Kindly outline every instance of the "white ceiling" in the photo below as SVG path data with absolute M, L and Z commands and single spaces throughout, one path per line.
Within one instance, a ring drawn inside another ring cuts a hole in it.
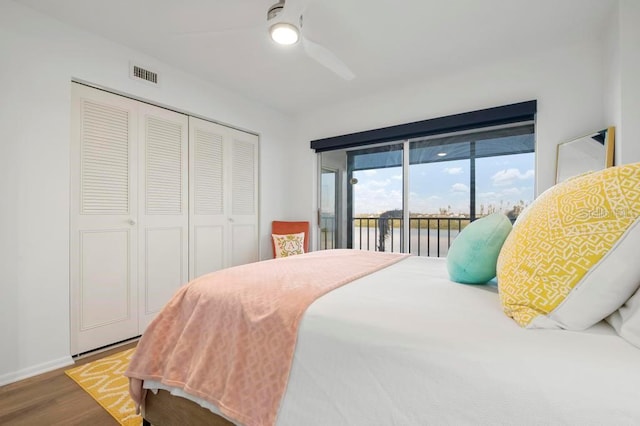
M 202 78 L 282 111 L 293 114 L 368 94 L 505 57 L 520 55 L 582 40 L 602 38 L 615 0 L 287 0 L 290 7 L 293 2 L 309 1 L 304 16 L 304 32 L 306 36 L 330 49 L 350 67 L 357 76 L 353 81 L 344 81 L 305 55 L 299 44 L 288 48 L 276 45 L 268 39 L 265 23 L 267 10 L 276 0 L 15 0 L 55 18 L 133 48 Z

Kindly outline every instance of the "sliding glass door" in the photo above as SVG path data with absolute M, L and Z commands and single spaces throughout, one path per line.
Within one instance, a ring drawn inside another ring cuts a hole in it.
M 321 181 L 319 222 L 320 232 L 319 248 L 322 250 L 329 249 L 333 249 L 338 247 L 337 239 L 338 235 L 338 223 L 340 215 L 338 210 L 339 180 L 339 171 L 336 169 L 322 168 L 321 173 Z
M 399 143 L 360 150 L 347 152 L 348 191 L 347 196 L 350 201 L 347 208 L 347 214 L 350 222 L 348 240 L 350 248 L 377 251 L 393 251 L 400 252 L 404 243 L 403 224 L 404 199 L 403 194 L 403 144 Z
M 411 236 L 409 243 L 408 252 L 418 255 L 435 256 L 446 256 L 450 244 L 464 226 L 470 222 L 472 205 L 470 201 L 472 182 L 472 166 L 469 143 L 465 142 L 441 145 L 424 141 L 410 143 L 409 189 L 410 228 Z
M 505 213 L 513 222 L 534 197 L 535 142 L 532 122 L 515 125 L 418 138 L 362 148 L 321 153 L 322 163 L 340 164 L 344 174 L 335 173 L 336 187 L 345 189 L 343 196 L 335 196 L 337 217 L 342 212 L 344 226 L 332 229 L 334 246 L 374 251 L 405 252 L 423 256 L 446 256 L 449 246 L 464 227 L 477 218 L 496 212 Z M 321 193 L 329 190 L 323 172 Z M 329 244 L 323 243 L 321 234 L 320 248 L 331 248 Z M 326 208 L 323 200 L 321 217 Z

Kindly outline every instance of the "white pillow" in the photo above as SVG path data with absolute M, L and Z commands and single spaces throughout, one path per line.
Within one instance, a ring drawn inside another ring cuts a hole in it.
M 613 327 L 619 335 L 634 345 L 640 348 L 640 290 L 637 290 L 633 296 L 621 307 L 607 318 L 607 320 Z
M 300 232 L 302 233 L 280 235 L 276 234 L 272 234 L 272 238 L 274 243 L 276 258 L 285 257 L 304 253 L 304 244 L 305 232 Z

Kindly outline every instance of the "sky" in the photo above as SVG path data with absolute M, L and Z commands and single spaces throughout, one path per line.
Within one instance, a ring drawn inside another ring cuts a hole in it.
M 410 188 L 409 209 L 411 213 L 437 214 L 441 208 L 447 209 L 456 214 L 469 214 L 470 181 L 469 160 L 451 161 L 411 165 L 409 181 Z M 486 213 L 489 205 L 493 205 L 497 210 L 505 213 L 522 200 L 526 206 L 534 199 L 534 153 L 528 153 L 476 159 L 476 214 L 482 214 L 482 204 Z M 402 169 L 398 167 L 353 172 L 358 181 L 354 188 L 354 215 L 367 214 L 378 214 L 388 210 L 402 209 Z

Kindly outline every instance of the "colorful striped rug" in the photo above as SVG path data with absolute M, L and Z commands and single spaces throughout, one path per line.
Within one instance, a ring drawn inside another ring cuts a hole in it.
M 127 426 L 139 426 L 142 422 L 141 416 L 135 414 L 135 406 L 129 395 L 128 388 L 128 379 L 123 374 L 126 369 L 135 350 L 133 348 L 115 354 L 65 371 L 68 376 L 72 379 L 86 392 L 90 395 L 122 425 Z

